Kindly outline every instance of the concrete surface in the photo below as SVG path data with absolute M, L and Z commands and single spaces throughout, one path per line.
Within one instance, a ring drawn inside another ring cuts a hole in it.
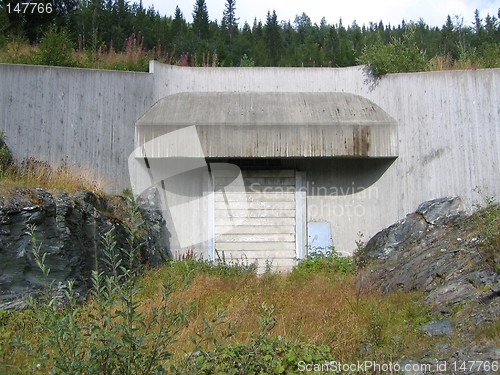
M 195 92 L 170 95 L 160 100 L 136 122 L 137 132 L 136 145 L 140 146 L 162 135 L 187 126 L 196 126 L 205 157 L 323 157 L 340 156 L 397 157 L 397 125 L 393 119 L 372 102 L 360 96 L 343 93 L 320 93 L 232 92 L 202 93 Z M 169 136 L 164 144 L 157 145 L 155 154 L 148 157 L 169 157 L 188 156 L 190 138 L 185 140 L 179 137 L 173 141 Z
M 168 66 L 152 62 L 149 73 L 139 73 L 0 64 L 0 128 L 5 132 L 9 146 L 18 160 L 31 156 L 54 163 L 65 159 L 93 172 L 96 177 L 104 181 L 109 192 L 119 192 L 128 185 L 127 158 L 134 146 L 135 121 L 164 96 L 184 92 L 336 92 L 360 95 L 372 101 L 396 121 L 398 157 L 395 161 L 341 161 L 332 159 L 303 161 L 281 160 L 281 167 L 295 167 L 307 171 L 307 187 L 312 190 L 307 200 L 308 221 L 327 221 L 331 223 L 334 245 L 341 250 L 352 250 L 359 232 L 366 238 L 414 210 L 421 202 L 443 196 L 462 196 L 467 209 L 482 198 L 473 190 L 478 186 L 484 194 L 499 197 L 500 190 L 500 69 L 391 74 L 376 82 L 360 67 L 336 69 L 330 68 L 196 68 Z M 324 187 L 337 190 L 324 192 Z

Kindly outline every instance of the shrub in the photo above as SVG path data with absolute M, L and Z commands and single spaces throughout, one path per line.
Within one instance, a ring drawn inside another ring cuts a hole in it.
M 270 333 L 276 323 L 274 316 L 275 307 L 262 302 L 261 309 L 261 315 L 258 319 L 261 331 L 257 334 L 253 334 L 250 343 L 240 343 L 218 348 L 212 351 L 200 353 L 190 367 L 191 372 L 202 374 L 222 373 L 227 374 L 283 374 L 298 373 L 300 363 L 326 363 L 333 360 L 329 346 L 319 345 L 298 341 L 293 341 L 280 336 L 271 336 Z
M 490 42 L 492 43 L 485 43 L 482 47 L 481 68 L 495 68 L 500 67 L 500 43 Z
M 355 266 L 353 258 L 349 256 L 343 256 L 332 248 L 327 249 L 315 249 L 315 251 L 309 253 L 307 257 L 299 260 L 298 264 L 293 268 L 293 273 L 301 275 L 312 274 L 323 272 L 330 273 L 340 273 L 345 274 L 354 272 Z
M 412 72 L 425 71 L 429 69 L 429 63 L 426 57 L 425 51 L 420 50 L 416 44 L 414 37 L 415 32 L 415 28 L 410 26 L 406 29 L 402 39 L 393 38 L 390 43 L 384 44 L 380 37 L 377 42 L 365 47 L 358 61 L 359 63 L 367 65 L 374 77 L 379 77 L 389 73 Z
M 3 176 L 5 172 L 13 162 L 13 157 L 11 152 L 7 146 L 5 142 L 5 136 L 3 132 L 4 131 L 0 131 L 0 177 L 4 177 Z
M 240 62 L 240 67 L 254 67 L 255 65 L 255 63 L 253 59 L 246 54 L 244 54 L 241 59 Z
M 500 274 L 500 205 L 494 197 L 483 196 L 485 203 L 483 206 L 477 205 L 478 210 L 474 215 L 474 220 L 480 232 L 480 251 L 486 263 L 491 265 L 496 272 Z
M 140 290 L 137 285 L 139 270 L 136 266 L 142 245 L 137 242 L 138 234 L 142 229 L 143 223 L 136 205 L 131 203 L 130 218 L 126 226 L 127 234 L 126 248 L 118 249 L 112 233 L 108 232 L 103 238 L 106 272 L 97 270 L 92 272 L 91 304 L 85 307 L 78 304 L 76 298 L 72 293 L 71 282 L 65 293 L 67 304 L 64 308 L 58 307 L 57 298 L 44 299 L 40 302 L 33 302 L 39 324 L 37 328 L 47 334 L 39 346 L 39 353 L 46 361 L 46 365 L 52 368 L 51 373 L 75 374 L 160 374 L 166 372 L 163 362 L 172 356 L 169 348 L 174 340 L 178 325 L 182 320 L 183 311 L 170 311 L 167 299 L 172 289 L 167 285 L 164 286 L 161 307 L 151 309 L 146 320 L 146 314 L 139 312 L 139 304 L 137 296 Z M 48 277 L 50 270 L 44 266 L 46 252 L 40 255 L 40 244 L 37 244 L 33 231 L 32 238 L 33 253 L 45 276 Z
M 274 336 L 267 338 L 255 338 L 248 344 L 235 344 L 224 348 L 217 352 L 204 353 L 196 358 L 197 373 L 202 374 L 212 374 L 216 373 L 233 374 L 284 374 L 299 373 L 299 367 L 301 363 L 314 363 L 316 364 L 327 363 L 333 359 L 328 346 L 312 344 L 304 342 L 295 342 L 279 336 Z
M 76 65 L 73 58 L 74 46 L 70 34 L 64 29 L 59 29 L 55 26 L 51 26 L 45 32 L 38 46 L 38 63 L 43 65 L 62 66 L 66 66 L 70 67 Z

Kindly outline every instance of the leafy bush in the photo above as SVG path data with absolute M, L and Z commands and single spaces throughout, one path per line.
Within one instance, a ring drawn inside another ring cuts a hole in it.
M 295 342 L 279 336 L 273 336 L 266 338 L 255 338 L 248 344 L 236 344 L 226 347 L 219 351 L 206 353 L 199 355 L 196 360 L 197 373 L 202 374 L 269 374 L 290 374 L 299 373 L 298 366 L 299 362 L 314 363 L 326 363 L 333 360 L 329 347 L 325 345 L 318 345 L 302 342 Z
M 384 44 L 380 37 L 377 42 L 365 47 L 358 61 L 359 63 L 367 65 L 374 77 L 379 77 L 389 73 L 412 72 L 425 71 L 429 69 L 429 63 L 426 57 L 425 51 L 420 50 L 416 44 L 414 36 L 415 32 L 415 27 L 408 27 L 405 31 L 402 39 L 393 38 L 390 43 Z
M 257 319 L 261 328 L 259 334 L 253 334 L 250 343 L 238 343 L 224 347 L 220 347 L 213 351 L 201 352 L 191 365 L 191 371 L 200 374 L 212 374 L 216 373 L 233 374 L 289 374 L 298 373 L 298 366 L 299 362 L 312 363 L 324 363 L 333 360 L 329 346 L 324 345 L 317 345 L 299 341 L 294 341 L 278 336 L 271 336 L 270 333 L 276 323 L 274 316 L 275 307 L 262 302 L 261 309 L 261 316 Z
M 293 268 L 293 273 L 301 275 L 314 274 L 322 272 L 331 273 L 340 273 L 345 274 L 354 272 L 355 266 L 353 258 L 349 256 L 343 256 L 332 248 L 327 249 L 315 249 L 315 251 L 309 253 L 307 257 L 299 260 L 298 264 Z
M 137 296 L 140 290 L 137 285 L 139 271 L 136 266 L 142 245 L 137 243 L 138 234 L 141 230 L 143 223 L 136 205 L 131 203 L 130 219 L 126 228 L 128 234 L 126 247 L 118 249 L 112 233 L 108 232 L 103 239 L 106 271 L 92 271 L 92 281 L 93 287 L 91 291 L 92 303 L 85 307 L 77 303 L 77 298 L 73 295 L 71 282 L 65 293 L 67 306 L 58 308 L 57 297 L 32 303 L 39 323 L 37 329 L 47 334 L 39 346 L 39 355 L 45 359 L 46 366 L 53 367 L 50 373 L 75 374 L 161 374 L 166 372 L 163 362 L 172 356 L 169 350 L 183 315 L 183 310 L 170 311 L 167 299 L 171 290 L 168 285 L 164 286 L 161 307 L 150 309 L 146 320 L 146 314 L 139 311 L 139 304 Z M 46 253 L 41 254 L 40 245 L 35 242 L 34 230 L 31 234 L 33 252 L 36 262 L 48 278 L 50 271 L 44 264 Z
M 240 62 L 240 67 L 254 67 L 255 65 L 255 63 L 253 59 L 246 54 L 244 54 L 241 59 Z
M 74 46 L 70 34 L 64 29 L 59 29 L 54 26 L 47 28 L 38 46 L 38 63 L 43 65 L 62 66 L 69 66 L 67 67 L 75 66 L 76 64 L 73 58 Z
M 5 136 L 3 132 L 4 131 L 0 131 L 0 177 L 2 177 L 7 169 L 11 165 L 13 161 L 13 157 L 11 152 L 7 146 L 5 142 Z
M 483 44 L 482 49 L 482 56 L 480 59 L 482 68 L 493 68 L 500 67 L 500 43 L 498 42 L 496 43 L 492 42 Z
M 500 274 L 500 205 L 494 197 L 490 197 L 482 196 L 485 201 L 485 206 L 477 205 L 478 210 L 474 215 L 475 222 L 478 227 L 480 234 L 481 245 L 480 247 L 481 253 L 484 258 L 486 263 L 492 265 L 496 272 Z

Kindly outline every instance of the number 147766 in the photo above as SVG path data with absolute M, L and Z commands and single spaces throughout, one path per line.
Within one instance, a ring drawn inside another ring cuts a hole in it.
M 29 14 L 35 14 L 52 13 L 53 9 L 53 6 L 51 2 L 44 3 L 40 2 L 19 2 L 15 4 L 10 3 L 6 4 L 6 8 L 8 13 Z

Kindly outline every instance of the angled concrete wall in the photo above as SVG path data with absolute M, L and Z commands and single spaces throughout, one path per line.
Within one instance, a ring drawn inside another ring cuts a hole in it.
M 8 145 L 13 152 L 15 158 L 19 160 L 32 156 L 56 165 L 66 158 L 70 163 L 92 172 L 95 178 L 102 182 L 106 190 L 119 192 L 129 186 L 127 163 L 127 158 L 133 149 L 134 139 L 134 123 L 153 103 L 153 76 L 147 73 L 139 73 L 84 69 L 0 64 L 0 129 L 4 131 Z
M 317 196 L 308 200 L 308 220 L 330 221 L 335 245 L 340 249 L 352 249 L 358 232 L 363 233 L 366 238 L 412 211 L 423 201 L 444 196 L 462 195 L 468 208 L 482 198 L 473 190 L 477 187 L 487 194 L 500 197 L 500 69 L 392 74 L 374 82 L 360 66 L 340 69 L 320 68 L 180 68 L 153 63 L 150 67 L 155 76 L 155 99 L 179 92 L 203 91 L 216 92 L 226 91 L 332 92 L 346 92 L 368 97 L 398 122 L 398 145 L 399 157 L 389 166 L 379 166 L 373 170 L 386 169 L 378 177 L 358 175 L 334 162 L 309 169 L 308 178 L 311 184 L 317 180 L 316 186 L 354 186 L 356 193 L 332 195 L 321 200 L 328 203 L 332 211 L 316 215 L 311 209 L 320 205 Z M 327 179 L 327 170 L 335 172 Z M 348 213 L 341 217 L 340 212 Z

